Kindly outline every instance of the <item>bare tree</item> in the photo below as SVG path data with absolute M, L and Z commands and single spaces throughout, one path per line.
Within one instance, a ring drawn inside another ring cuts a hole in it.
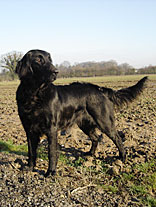
M 15 78 L 15 72 L 16 66 L 18 61 L 22 58 L 23 54 L 20 52 L 13 51 L 13 52 L 8 53 L 1 56 L 0 61 L 0 65 L 4 70 L 4 72 L 5 70 L 7 74 L 8 72 L 12 80 L 16 79 Z

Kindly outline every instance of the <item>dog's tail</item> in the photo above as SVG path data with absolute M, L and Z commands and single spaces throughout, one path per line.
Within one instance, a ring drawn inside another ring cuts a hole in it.
M 149 77 L 145 77 L 143 78 L 134 85 L 130 87 L 122 89 L 115 91 L 110 89 L 109 88 L 107 92 L 108 96 L 113 103 L 118 107 L 120 107 L 124 104 L 129 104 L 127 103 L 131 102 L 139 96 L 145 87 L 145 84 L 148 78 Z M 102 88 L 104 89 L 103 92 L 106 92 L 106 89 Z

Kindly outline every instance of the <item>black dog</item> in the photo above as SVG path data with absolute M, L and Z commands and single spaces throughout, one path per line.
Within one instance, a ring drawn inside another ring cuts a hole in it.
M 58 158 L 58 151 L 57 134 L 58 130 L 64 130 L 76 123 L 81 130 L 91 138 L 92 144 L 91 148 L 87 155 L 93 155 L 96 149 L 98 143 L 99 137 L 96 133 L 95 127 L 96 128 L 100 129 L 102 133 L 105 133 L 116 145 L 119 151 L 120 158 L 124 161 L 125 159 L 125 153 L 121 137 L 120 136 L 115 127 L 114 109 L 114 105 L 120 106 L 124 103 L 132 101 L 141 93 L 144 87 L 147 77 L 143 78 L 134 86 L 116 91 L 109 88 L 100 87 L 89 83 L 73 83 L 69 85 L 61 86 L 57 86 L 52 83 L 56 78 L 57 74 L 57 71 L 53 64 L 49 53 L 39 50 L 32 50 L 27 53 L 17 65 L 16 70 L 21 81 L 21 83 L 18 88 L 16 96 L 19 115 L 27 136 L 28 146 L 28 153 L 29 159 L 28 164 L 32 171 L 36 163 L 36 152 L 40 137 L 44 134 L 48 137 L 49 161 L 49 167 L 47 171 L 46 176 L 50 174 L 54 175 L 55 174 Z

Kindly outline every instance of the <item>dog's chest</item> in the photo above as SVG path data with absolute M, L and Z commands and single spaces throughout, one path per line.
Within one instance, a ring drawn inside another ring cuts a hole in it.
M 49 125 L 50 119 L 48 113 L 48 105 L 45 101 L 44 97 L 39 96 L 35 95 L 31 94 L 33 95 L 26 95 L 22 97 L 21 96 L 19 101 L 18 99 L 18 107 L 20 118 L 22 119 L 22 123 L 25 123 L 30 126 L 30 130 L 37 131 L 35 132 L 45 133 L 45 128 L 46 130 Z

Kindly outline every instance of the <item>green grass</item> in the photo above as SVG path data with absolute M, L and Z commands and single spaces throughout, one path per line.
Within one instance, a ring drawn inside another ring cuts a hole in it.
M 146 202 L 148 206 L 149 207 L 156 207 L 156 199 L 150 196 L 148 196 L 146 200 Z
M 130 186 L 130 190 L 133 195 L 141 196 L 145 196 L 143 195 L 147 194 L 146 186 L 142 185 L 138 185 L 132 184 L 134 185 Z
M 27 145 L 14 145 L 12 141 L 10 140 L 6 142 L 5 142 L 1 140 L 0 141 L 0 152 L 10 153 L 14 153 L 18 155 L 22 155 L 26 156 L 28 151 Z
M 131 173 L 123 173 L 123 175 L 122 175 L 124 180 L 126 181 L 130 181 L 134 179 L 134 175 Z
M 5 142 L 1 140 L 0 141 L 0 152 L 10 153 L 14 153 L 14 154 L 27 156 L 28 152 L 28 148 L 27 144 L 23 145 L 18 145 L 12 144 L 14 143 L 10 140 L 9 140 Z M 48 160 L 48 156 L 46 152 L 45 151 L 44 147 L 39 147 L 38 150 L 38 157 L 44 160 Z
M 109 193 L 117 193 L 119 191 L 117 186 L 107 185 L 103 185 L 102 188 L 103 190 Z
M 44 147 L 43 146 L 39 146 L 37 152 L 38 159 L 39 158 L 43 160 L 48 160 L 48 154 Z
M 143 163 L 135 165 L 134 168 L 135 168 L 141 172 L 146 173 L 151 170 L 155 167 L 155 162 L 153 159 L 150 163 L 148 162 Z
M 143 204 L 147 204 L 150 207 L 155 207 L 156 202 L 156 198 L 153 197 L 154 193 L 156 193 L 156 171 L 155 173 L 156 167 L 156 161 L 155 159 L 151 160 L 151 161 L 139 164 L 134 165 L 129 173 L 123 173 L 121 178 L 123 183 L 129 188 L 129 190 L 131 193 L 139 198 Z
M 82 157 L 80 157 L 77 159 L 72 161 L 71 159 L 64 154 L 61 153 L 59 157 L 59 161 L 69 166 L 77 168 L 81 166 L 83 166 L 83 163 L 85 162 L 85 158 L 84 160 Z

